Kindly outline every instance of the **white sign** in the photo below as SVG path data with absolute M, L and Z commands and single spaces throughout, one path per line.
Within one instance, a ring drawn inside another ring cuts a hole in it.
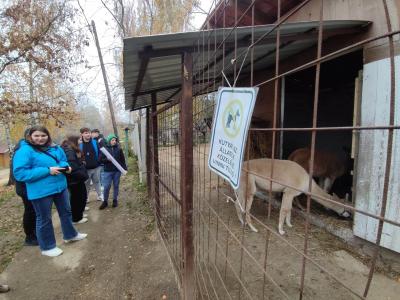
M 112 162 L 117 169 L 124 175 L 128 174 L 127 173 L 127 172 L 114 158 L 106 149 L 107 148 L 101 147 L 100 149 L 102 153 L 106 156 L 108 160 Z
M 210 169 L 230 182 L 230 183 L 235 190 L 239 187 L 240 178 L 240 174 L 248 130 L 256 99 L 258 88 L 229 88 L 225 87 L 219 89 L 212 130 L 211 144 L 208 163 Z

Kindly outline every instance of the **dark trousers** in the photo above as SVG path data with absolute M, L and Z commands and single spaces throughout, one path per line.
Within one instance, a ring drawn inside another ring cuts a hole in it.
M 83 217 L 83 213 L 87 202 L 87 192 L 85 184 L 85 182 L 79 182 L 79 183 L 71 185 L 68 187 L 70 195 L 70 203 L 72 215 L 72 222 L 76 222 L 80 221 Z
M 105 171 L 103 176 L 104 192 L 104 201 L 107 202 L 109 197 L 111 186 L 113 183 L 113 201 L 117 203 L 119 191 L 119 185 L 121 174 L 121 172 L 117 171 L 113 171 L 109 172 Z
M 36 215 L 31 201 L 24 197 L 20 197 L 23 201 L 24 206 L 23 223 L 23 228 L 26 236 L 26 240 L 29 241 L 36 240 Z

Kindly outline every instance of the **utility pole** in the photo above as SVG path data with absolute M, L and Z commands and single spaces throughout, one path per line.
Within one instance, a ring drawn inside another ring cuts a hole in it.
M 104 66 L 102 55 L 97 35 L 95 24 L 96 23 L 92 20 L 91 22 L 95 39 L 97 49 L 101 67 L 103 77 L 105 85 L 108 102 L 109 106 L 112 123 L 115 135 L 118 136 L 118 131 L 115 119 L 114 111 L 111 99 L 110 91 L 109 88 L 105 69 Z

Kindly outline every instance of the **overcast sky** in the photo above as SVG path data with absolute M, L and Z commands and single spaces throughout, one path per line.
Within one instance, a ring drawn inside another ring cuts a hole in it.
M 113 98 L 119 97 L 123 97 L 123 90 L 117 87 L 121 84 L 118 76 L 119 72 L 114 59 L 115 51 L 121 49 L 122 45 L 120 39 L 117 34 L 117 27 L 115 22 L 111 15 L 103 5 L 100 0 L 79 0 L 88 22 L 94 21 L 95 22 L 98 35 L 109 82 L 111 93 Z M 81 68 L 77 71 L 80 74 L 78 79 L 81 83 L 76 89 L 87 95 L 88 99 L 88 103 L 94 104 L 101 109 L 106 109 L 102 105 L 106 99 L 106 94 L 102 75 L 96 48 L 95 42 L 90 34 L 90 45 L 86 51 L 86 58 L 88 62 L 89 69 L 85 68 Z M 197 13 L 193 15 L 193 26 L 199 28 L 204 22 L 206 15 Z M 212 4 L 212 0 L 201 0 L 201 8 L 208 12 Z M 86 26 L 86 20 L 82 17 L 82 26 Z

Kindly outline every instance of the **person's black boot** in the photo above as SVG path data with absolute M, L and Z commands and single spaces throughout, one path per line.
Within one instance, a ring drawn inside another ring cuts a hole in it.
M 105 209 L 108 205 L 107 201 L 103 201 L 100 207 L 98 208 L 101 210 Z
M 117 200 L 113 200 L 112 208 L 113 207 L 114 208 L 118 206 L 118 201 Z
M 24 246 L 38 246 L 38 242 L 36 237 L 26 237 L 25 240 Z

